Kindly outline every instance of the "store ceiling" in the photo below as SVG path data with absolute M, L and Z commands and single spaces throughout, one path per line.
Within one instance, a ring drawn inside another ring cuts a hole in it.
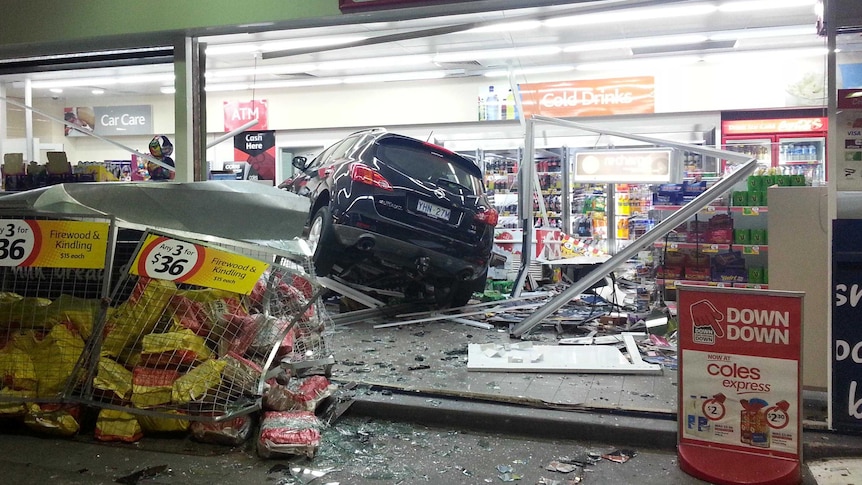
M 529 81 L 543 70 L 570 71 L 608 68 L 599 62 L 640 59 L 654 65 L 668 58 L 709 63 L 718 55 L 767 50 L 769 56 L 788 55 L 788 63 L 816 48 L 822 57 L 826 39 L 816 34 L 814 0 L 782 0 L 770 2 L 719 0 L 706 2 L 649 2 L 660 6 L 626 8 L 634 2 L 600 1 L 454 15 L 443 14 L 414 19 L 307 28 L 246 32 L 200 38 L 207 46 L 207 86 L 210 91 L 236 91 L 377 82 L 389 78 L 425 79 L 482 76 L 497 70 L 504 81 L 510 71 L 517 82 Z M 32 80 L 33 97 L 69 97 L 92 96 L 93 90 L 101 90 L 106 95 L 136 95 L 166 93 L 172 85 L 172 64 L 163 64 L 38 72 L 0 76 L 0 81 L 9 81 L 7 95 L 23 97 L 24 79 Z M 752 60 L 731 64 L 741 75 L 752 74 Z M 527 30 L 516 30 L 513 23 L 522 21 Z M 321 48 L 320 44 L 337 42 L 349 43 Z M 767 3 L 781 8 L 754 8 Z M 51 86 L 62 89 L 62 93 L 48 91 Z M 369 19 L 371 15 L 358 15 L 357 19 Z

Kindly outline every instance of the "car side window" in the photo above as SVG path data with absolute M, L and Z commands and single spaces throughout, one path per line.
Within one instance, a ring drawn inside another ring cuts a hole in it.
M 335 160 L 343 158 L 356 143 L 359 137 L 353 136 L 345 139 L 343 143 L 339 144 L 333 152 L 329 156 L 330 160 Z

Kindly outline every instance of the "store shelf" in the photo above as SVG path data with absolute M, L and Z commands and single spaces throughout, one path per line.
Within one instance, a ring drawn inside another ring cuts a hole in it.
M 768 289 L 768 284 L 762 284 L 735 282 L 724 282 L 708 281 L 692 280 L 678 279 L 674 280 L 668 279 L 656 279 L 656 284 L 670 290 L 674 289 L 679 285 L 702 286 L 707 286 L 727 288 L 745 288 Z
M 663 248 L 667 247 L 668 251 L 672 251 L 686 249 L 698 249 L 704 252 L 716 252 L 730 250 L 740 251 L 745 255 L 757 255 L 765 252 L 769 249 L 767 245 L 726 244 L 699 243 L 681 242 L 672 242 L 655 242 L 654 247 L 659 248 Z
M 744 215 L 757 215 L 769 212 L 768 211 L 768 207 L 764 206 L 707 206 L 698 213 L 720 213 L 727 212 L 740 213 Z M 662 211 L 673 211 L 678 210 L 684 206 L 678 205 L 654 205 L 652 209 Z

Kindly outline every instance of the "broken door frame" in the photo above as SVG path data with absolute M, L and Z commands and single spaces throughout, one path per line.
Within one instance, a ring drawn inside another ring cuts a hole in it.
M 535 189 L 533 178 L 535 168 L 533 155 L 535 126 L 538 122 L 611 136 L 621 137 L 717 158 L 741 163 L 738 169 L 722 178 L 711 187 L 673 213 L 605 262 L 599 265 L 570 287 L 554 297 L 510 330 L 510 336 L 518 338 L 527 333 L 545 318 L 559 309 L 573 298 L 585 291 L 625 262 L 713 202 L 717 197 L 745 179 L 757 166 L 757 159 L 739 153 L 689 144 L 603 129 L 560 119 L 534 115 L 526 122 L 525 148 L 519 174 L 519 194 L 532 194 Z M 521 197 L 519 210 L 522 220 L 523 233 L 521 263 L 511 296 L 518 296 L 523 288 L 532 257 L 532 212 L 532 197 Z

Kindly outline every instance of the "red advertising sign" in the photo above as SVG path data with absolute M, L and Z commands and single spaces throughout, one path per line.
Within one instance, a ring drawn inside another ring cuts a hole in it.
M 259 130 L 257 131 L 246 131 L 234 136 L 234 151 L 235 163 L 231 164 L 236 172 L 242 172 L 237 178 L 251 180 L 275 180 L 275 132 L 271 130 Z
M 838 89 L 837 108 L 840 109 L 862 109 L 862 89 Z
M 257 124 L 247 128 L 257 130 L 266 130 L 268 122 L 267 100 L 254 100 L 252 101 L 225 101 L 223 105 L 224 115 L 224 132 L 230 132 L 236 130 L 253 120 L 258 120 Z
M 699 478 L 717 484 L 798 484 L 801 480 L 801 342 L 803 293 L 747 289 L 686 286 L 678 286 L 679 346 L 678 453 L 681 470 Z
M 827 130 L 828 122 L 828 118 L 824 117 L 817 117 L 813 118 L 764 119 L 758 120 L 730 120 L 721 122 L 723 135 L 752 134 L 775 133 L 793 133 L 822 132 Z
M 655 113 L 655 85 L 653 76 L 636 77 L 521 84 L 519 88 L 524 114 L 563 118 L 568 117 L 650 113 Z

